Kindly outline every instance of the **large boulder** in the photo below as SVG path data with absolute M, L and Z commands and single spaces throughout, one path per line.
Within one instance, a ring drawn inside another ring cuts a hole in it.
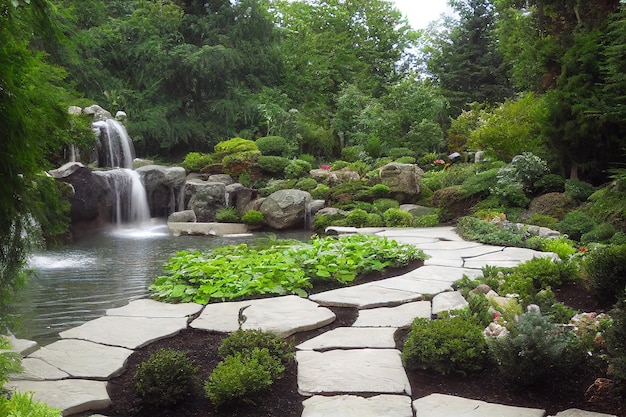
M 411 164 L 404 164 L 393 162 L 380 167 L 380 179 L 381 183 L 389 186 L 392 195 L 396 198 L 406 201 L 413 200 L 418 197 L 421 191 L 421 183 L 424 172 L 417 165 Z
M 151 216 L 165 218 L 174 212 L 184 210 L 184 189 L 186 181 L 186 173 L 183 167 L 169 167 L 157 165 L 146 165 L 137 169 L 145 188 L 150 209 Z
M 216 219 L 216 213 L 219 208 L 225 207 L 226 185 L 221 182 L 213 182 L 197 180 L 187 180 L 185 190 L 185 200 L 189 202 L 185 206 L 196 212 L 197 222 L 214 222 Z
M 107 220 L 109 210 L 112 204 L 110 196 L 111 191 L 109 184 L 105 178 L 94 174 L 92 170 L 77 162 L 70 162 L 57 169 L 50 171 L 51 176 L 70 185 L 73 189 L 73 193 L 70 199 L 71 208 L 70 215 L 72 222 L 101 220 Z
M 553 192 L 551 193 L 544 194 L 533 199 L 530 204 L 528 209 L 524 216 L 524 219 L 530 219 L 533 215 L 538 214 L 549 216 L 557 219 L 562 220 L 565 215 L 576 208 L 579 204 L 573 198 L 564 193 Z
M 100 105 L 94 104 L 90 106 L 83 109 L 82 111 L 84 114 L 93 115 L 93 122 L 99 121 L 103 121 L 108 119 L 112 119 L 112 116 L 110 112 L 104 109 Z
M 306 222 L 306 217 L 311 215 L 308 212 L 308 206 L 312 199 L 311 195 L 308 192 L 294 189 L 289 189 L 285 190 L 280 190 L 273 193 L 264 200 L 259 209 L 263 214 L 266 222 L 270 227 L 280 230 L 295 228 L 304 226 Z

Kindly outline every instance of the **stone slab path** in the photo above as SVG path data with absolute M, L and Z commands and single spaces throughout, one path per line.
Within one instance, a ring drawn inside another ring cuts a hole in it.
M 438 394 L 411 400 L 411 389 L 394 340 L 395 330 L 408 327 L 416 317 L 430 318 L 442 312 L 464 305 L 465 301 L 450 285 L 464 276 L 478 277 L 484 265 L 513 266 L 534 257 L 553 257 L 557 255 L 522 249 L 483 245 L 465 241 L 450 227 L 402 229 L 371 228 L 366 229 L 336 228 L 336 233 L 368 233 L 415 245 L 430 256 L 423 267 L 397 277 L 313 295 L 307 299 L 291 296 L 249 301 L 220 303 L 203 306 L 193 303 L 173 305 L 147 300 L 136 300 L 123 307 L 107 310 L 105 316 L 61 333 L 61 340 L 40 348 L 31 342 L 12 339 L 13 348 L 24 356 L 25 372 L 12 378 L 6 387 L 24 392 L 33 392 L 36 399 L 63 410 L 64 416 L 105 409 L 110 403 L 106 388 L 106 381 L 124 370 L 124 363 L 133 350 L 163 338 L 172 336 L 188 326 L 209 331 L 232 332 L 239 327 L 240 312 L 245 318 L 242 328 L 261 328 L 286 337 L 298 332 L 321 328 L 335 320 L 335 315 L 327 306 L 354 307 L 360 311 L 352 327 L 336 328 L 296 346 L 299 392 L 310 397 L 303 402 L 303 417 L 438 417 L 477 416 L 544 417 L 544 410 L 508 406 Z M 558 417 L 611 417 L 606 415 L 573 409 L 557 413 Z M 199 313 L 195 320 L 189 319 Z

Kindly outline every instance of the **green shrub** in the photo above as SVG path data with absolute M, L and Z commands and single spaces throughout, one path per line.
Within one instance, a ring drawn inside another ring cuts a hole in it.
M 241 217 L 241 221 L 246 224 L 254 226 L 255 225 L 259 225 L 263 224 L 265 220 L 262 212 L 255 210 L 249 210 Z
M 366 211 L 356 208 L 358 209 L 351 210 L 347 215 L 344 220 L 344 225 L 346 226 L 359 227 L 363 227 L 367 225 L 368 214 Z
M 626 233 L 622 232 L 618 232 L 614 234 L 609 243 L 613 245 L 626 245 Z
M 401 164 L 415 164 L 416 162 L 416 158 L 414 157 L 409 156 L 406 156 L 395 159 L 397 160 L 394 161 Z
M 367 215 L 366 222 L 365 226 L 370 227 L 380 227 L 384 226 L 384 221 L 381 215 L 380 215 L 376 213 L 368 213 Z
M 210 375 L 204 386 L 206 395 L 216 407 L 236 401 L 247 401 L 252 396 L 268 389 L 273 383 L 272 369 L 276 373 L 282 366 L 279 361 L 271 357 L 267 349 L 261 349 L 255 348 L 251 354 L 238 353 L 232 356 L 228 356 L 221 362 L 217 366 Z
M 529 224 L 547 228 L 554 229 L 558 223 L 558 219 L 547 215 L 539 214 L 533 214 L 528 221 Z
M 316 166 L 317 164 L 317 160 L 313 155 L 307 154 L 300 154 L 297 159 L 302 160 L 308 162 L 312 166 Z
M 545 239 L 542 241 L 541 250 L 547 252 L 552 252 L 557 254 L 561 260 L 565 260 L 569 259 L 571 255 L 576 254 L 576 249 L 574 246 L 574 242 L 564 237 L 560 237 L 555 239 Z
M 563 284 L 574 281 L 575 276 L 575 272 L 572 268 L 569 263 L 560 261 L 554 261 L 553 259 L 545 257 L 537 257 L 520 264 L 514 269 L 519 273 L 527 277 L 531 277 L 534 281 L 536 288 L 559 287 Z
M 525 193 L 523 184 L 519 183 L 513 183 L 500 186 L 496 186 L 496 188 L 492 189 L 492 193 L 506 206 L 515 207 L 527 207 L 530 202 L 530 200 Z
M 201 172 L 205 168 L 210 165 L 216 163 L 215 159 L 214 159 L 212 154 L 204 154 L 196 152 L 191 152 L 186 155 L 184 160 L 181 165 L 189 172 Z M 216 162 L 221 164 L 221 160 Z
M 216 218 L 217 222 L 228 223 L 239 223 L 240 219 L 236 209 L 234 208 L 219 208 L 216 213 Z
M 556 225 L 558 231 L 567 235 L 571 240 L 579 241 L 583 234 L 591 231 L 595 226 L 595 222 L 589 215 L 577 210 L 565 214 L 567 215 Z
M 294 357 L 293 346 L 274 333 L 257 329 L 246 330 L 240 329 L 231 334 L 223 340 L 218 350 L 218 354 L 223 358 L 241 353 L 245 355 L 250 355 L 255 348 L 262 349 L 267 349 L 269 354 L 274 358 L 278 359 L 282 363 L 286 365 L 292 362 Z
M 402 210 L 398 208 L 390 208 L 383 213 L 383 217 L 386 227 L 411 227 L 413 223 L 414 218 L 409 212 Z
M 364 146 L 364 151 L 372 158 L 378 158 L 382 155 L 383 151 L 383 146 L 382 142 L 379 137 L 372 135 L 367 141 Z
M 384 184 L 375 184 L 370 188 L 368 192 L 369 196 L 373 197 L 374 198 L 385 198 L 389 196 L 390 192 L 390 188 L 388 185 Z
M 331 190 L 329 186 L 324 184 L 318 184 L 310 193 L 314 199 L 321 199 L 326 200 L 330 196 L 330 192 Z
M 293 179 L 301 178 L 305 176 L 309 175 L 312 168 L 311 164 L 306 161 L 297 159 L 290 162 L 285 169 L 285 174 L 286 178 Z
M 230 175 L 234 178 L 238 178 L 242 185 L 245 181 L 238 177 L 246 174 L 250 175 L 253 169 L 257 165 L 260 152 L 256 151 L 247 151 L 245 152 L 241 152 L 225 155 L 222 160 L 224 172 Z
M 265 136 L 267 137 L 262 137 L 256 140 L 256 145 L 258 149 L 262 154 L 268 156 L 281 156 L 286 157 L 290 156 L 290 151 L 288 143 L 286 139 L 282 137 L 278 136 Z
M 583 181 L 576 179 L 567 179 L 565 182 L 565 194 L 566 194 L 580 202 L 586 201 L 595 191 L 595 187 L 592 185 Z
M 320 234 L 324 234 L 327 227 L 332 226 L 339 225 L 340 221 L 341 223 L 345 217 L 345 214 L 338 214 L 330 215 L 317 213 L 314 217 L 314 222 L 313 229 L 316 233 Z
M 580 243 L 583 245 L 587 245 L 591 243 L 609 243 L 616 231 L 615 227 L 610 223 L 603 223 L 595 226 L 592 230 L 588 232 L 583 234 L 580 239 Z
M 10 417 L 18 417 L 22 416 L 27 417 L 61 417 L 61 410 L 53 408 L 43 403 L 33 399 L 33 393 L 25 393 L 15 392 L 11 394 L 10 399 L 0 394 L 0 415 Z
M 341 152 L 341 160 L 349 162 L 355 162 L 361 159 L 365 151 L 364 151 L 363 147 L 359 146 L 350 146 L 348 147 L 344 147 Z
M 415 218 L 413 222 L 413 227 L 434 227 L 439 225 L 439 215 L 437 214 L 428 214 L 430 215 L 426 215 L 420 216 Z
M 609 356 L 609 362 L 611 371 L 611 375 L 622 383 L 626 382 L 626 345 L 624 342 L 626 339 L 626 300 L 622 297 L 610 314 L 612 320 L 612 324 L 605 332 L 605 336 L 606 344 Z
M 336 160 L 338 161 L 334 161 L 331 165 L 331 171 L 335 171 L 348 167 L 350 164 L 351 163 L 346 161 L 340 160 Z
M 487 244 L 520 247 L 525 247 L 524 240 L 525 236 L 523 231 L 512 225 L 500 226 L 491 222 L 479 219 L 475 217 L 467 216 L 458 219 L 457 228 L 458 232 L 464 239 L 476 241 Z
M 154 353 L 144 362 L 139 365 L 135 375 L 135 392 L 143 404 L 151 408 L 167 407 L 181 402 L 185 396 L 195 389 L 197 384 L 196 374 L 198 370 L 184 352 L 168 349 L 161 349 Z
M 414 151 L 408 148 L 404 147 L 399 147 L 401 148 L 391 148 L 387 149 L 384 153 L 384 155 L 392 159 L 393 160 L 395 160 L 402 157 L 416 157 L 417 155 Z M 434 159 L 432 160 L 436 159 L 436 154 Z
M 300 190 L 309 192 L 316 188 L 318 184 L 313 178 L 308 177 L 306 178 L 302 178 L 298 180 L 295 186 L 295 188 Z
M 498 172 L 498 168 L 493 168 L 470 176 L 465 179 L 461 185 L 462 195 L 465 196 L 475 196 L 488 195 L 491 188 L 495 187 Z
M 533 187 L 538 194 L 544 194 L 549 193 L 556 192 L 560 193 L 564 191 L 565 187 L 565 182 L 562 176 L 555 174 L 546 174 L 537 180 L 533 185 Z
M 592 290 L 598 299 L 604 303 L 612 304 L 622 297 L 626 283 L 626 245 L 608 245 L 610 246 L 599 247 L 588 253 L 583 262 L 583 269 L 588 278 Z
M 580 349 L 577 339 L 573 332 L 567 331 L 563 327 L 552 324 L 548 318 L 543 316 L 538 312 L 529 312 L 520 316 L 519 321 L 509 325 L 510 336 L 501 338 L 492 338 L 488 340 L 489 351 L 503 376 L 518 385 L 539 387 L 548 382 L 565 378 L 580 371 L 580 367 L 585 363 L 584 354 Z
M 290 161 L 289 159 L 279 156 L 265 156 L 263 155 L 258 158 L 258 165 L 263 171 L 268 173 L 273 174 L 283 175 L 285 168 L 289 165 Z
M 1 390 L 5 383 L 9 381 L 9 374 L 22 372 L 21 357 L 18 353 L 11 351 L 11 346 L 8 340 L 4 336 L 0 335 L 0 397 L 2 397 Z
M 403 347 L 402 358 L 404 365 L 409 369 L 429 369 L 434 370 L 442 374 L 474 372 L 482 369 L 485 363 L 486 355 L 486 344 L 482 332 L 482 328 L 473 321 L 465 320 L 460 317 L 453 317 L 445 319 L 431 320 L 423 318 L 415 319 Z
M 234 154 L 238 153 L 255 152 L 259 152 L 255 142 L 253 141 L 241 138 L 234 138 L 229 140 L 220 142 L 214 146 L 214 152 L 215 160 L 222 161 L 225 156 Z
M 375 209 L 382 213 L 386 212 L 388 209 L 393 208 L 399 208 L 400 205 L 398 201 L 393 199 L 385 198 L 382 198 L 374 200 L 373 205 Z

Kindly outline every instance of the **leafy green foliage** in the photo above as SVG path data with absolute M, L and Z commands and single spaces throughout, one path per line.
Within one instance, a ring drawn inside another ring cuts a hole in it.
M 562 379 L 579 371 L 584 363 L 585 354 L 581 349 L 574 334 L 565 330 L 560 326 L 552 324 L 549 319 L 536 312 L 524 313 L 519 319 L 519 322 L 511 324 L 508 328 L 511 333 L 508 337 L 488 339 L 489 352 L 503 376 L 514 383 L 524 386 L 540 386 L 548 380 Z
M 295 188 L 301 190 L 309 192 L 315 189 L 318 185 L 317 181 L 312 178 L 308 177 L 306 177 L 298 180 L 295 186 Z
M 278 136 L 265 136 L 267 137 L 262 137 L 256 140 L 256 145 L 258 149 L 263 155 L 268 156 L 276 156 L 289 157 L 291 153 L 289 148 L 289 144 L 285 138 Z
M 567 179 L 565 182 L 565 193 L 580 202 L 584 202 L 594 193 L 595 189 L 593 185 L 583 181 L 576 179 Z
M 412 226 L 415 227 L 434 227 L 439 225 L 439 215 L 437 214 L 427 214 L 429 215 L 425 215 L 417 217 L 413 220 L 413 222 Z
M 431 369 L 443 374 L 457 373 L 462 374 L 481 370 L 485 364 L 486 360 L 487 347 L 482 333 L 482 329 L 476 322 L 457 317 L 443 319 L 431 320 L 420 318 L 415 319 L 403 347 L 402 358 L 404 365 L 410 369 Z
M 224 207 L 217 210 L 216 215 L 216 219 L 218 222 L 229 223 L 239 223 L 241 219 L 240 218 L 235 208 L 226 208 Z
M 411 227 L 414 219 L 411 213 L 401 209 L 397 208 L 389 208 L 383 213 L 383 217 L 386 226 L 391 227 Z
M 258 225 L 263 224 L 265 220 L 264 217 L 263 213 L 257 210 L 248 210 L 241 218 L 242 222 L 248 225 Z
M 0 390 L 4 385 L 5 383 L 9 381 L 9 374 L 14 373 L 18 373 L 22 371 L 21 360 L 21 356 L 17 353 L 12 351 L 9 341 L 4 336 L 0 336 Z
M 25 393 L 15 392 L 12 393 L 10 399 L 0 395 L 0 415 L 12 417 L 13 416 L 44 417 L 57 417 L 61 416 L 61 410 L 49 406 L 41 402 L 34 400 L 32 393 Z
M 393 208 L 399 208 L 400 205 L 398 201 L 394 199 L 384 198 L 380 198 L 375 200 L 374 199 L 373 205 L 375 209 L 382 213 L 386 212 L 388 209 Z
M 235 401 L 248 401 L 252 395 L 262 392 L 270 387 L 275 379 L 285 371 L 281 363 L 270 355 L 267 349 L 254 348 L 250 353 L 237 352 L 236 354 L 227 356 L 213 371 L 204 385 L 206 395 L 216 407 Z
M 290 161 L 285 170 L 285 174 L 286 178 L 293 179 L 301 178 L 308 175 L 312 168 L 311 164 L 309 162 L 302 160 L 297 159 Z
M 196 388 L 198 382 L 195 375 L 198 371 L 184 352 L 168 349 L 161 349 L 154 353 L 144 362 L 139 365 L 135 374 L 135 392 L 141 400 L 144 406 L 156 409 L 173 405 L 183 401 L 186 395 Z
M 386 268 L 403 266 L 412 261 L 426 258 L 425 254 L 411 245 L 401 245 L 394 241 L 365 235 L 356 235 L 337 238 L 314 238 L 310 243 L 297 245 L 277 244 L 267 248 L 254 249 L 246 245 L 220 247 L 207 254 L 187 251 L 180 252 L 163 267 L 168 271 L 167 275 L 159 277 L 150 288 L 158 299 L 185 302 L 191 301 L 203 304 L 214 301 L 232 300 L 255 295 L 272 294 L 283 295 L 288 293 L 306 296 L 305 290 L 311 286 L 311 279 L 332 279 L 346 284 L 371 271 L 381 271 Z M 316 215 L 316 228 L 318 220 Z
M 557 223 L 556 227 L 558 231 L 567 235 L 570 239 L 578 241 L 582 236 L 584 234 L 591 231 L 595 226 L 594 220 L 589 215 L 578 210 L 567 213 L 561 221 Z
M 543 194 L 553 192 L 563 192 L 565 189 L 565 182 L 562 176 L 555 174 L 546 174 L 540 178 L 533 184 L 533 188 L 539 193 Z
M 475 217 L 468 216 L 458 219 L 457 229 L 460 235 L 466 239 L 477 241 L 487 244 L 520 247 L 524 247 L 525 234 L 514 226 L 501 226 L 488 221 L 482 220 Z
M 246 355 L 250 355 L 254 349 L 267 349 L 268 353 L 274 358 L 279 360 L 285 366 L 294 360 L 293 345 L 288 343 L 274 333 L 260 330 L 247 330 L 239 329 L 231 334 L 223 340 L 218 350 L 218 354 L 224 358 L 240 353 Z
M 197 152 L 191 152 L 186 155 L 182 165 L 188 172 L 201 172 L 205 168 L 210 165 L 216 163 L 216 160 L 212 154 L 204 154 Z M 217 161 L 218 163 L 222 161 Z
M 604 334 L 609 355 L 609 362 L 612 375 L 621 382 L 626 381 L 626 347 L 624 343 L 626 339 L 626 300 L 622 297 L 610 314 L 612 321 L 612 325 L 608 328 Z
M 261 155 L 258 159 L 258 164 L 261 169 L 265 172 L 272 174 L 276 174 L 281 175 L 284 173 L 285 169 L 289 164 L 290 160 L 284 157 L 280 156 L 269 156 Z
M 599 247 L 588 253 L 583 262 L 583 269 L 589 281 L 592 290 L 600 301 L 609 305 L 614 303 L 623 296 L 626 285 L 626 245 L 608 245 L 610 246 Z
M 357 208 L 350 211 L 344 219 L 342 223 L 346 226 L 357 227 L 363 227 L 367 225 L 368 215 L 366 211 L 362 209 Z

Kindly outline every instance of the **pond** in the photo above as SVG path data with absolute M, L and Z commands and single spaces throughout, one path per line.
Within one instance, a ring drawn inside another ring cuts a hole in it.
M 217 246 L 246 243 L 269 237 L 271 233 L 259 233 L 226 237 L 208 236 L 170 236 L 166 224 L 154 224 L 149 227 L 140 229 L 126 228 L 116 228 L 101 232 L 75 243 L 44 252 L 34 253 L 29 260 L 29 267 L 32 271 L 26 287 L 20 291 L 15 304 L 15 313 L 21 318 L 14 334 L 18 337 L 36 341 L 43 346 L 59 338 L 58 333 L 104 315 L 106 309 L 122 306 L 133 300 L 148 297 L 148 288 L 153 279 L 164 273 L 162 266 L 175 253 L 182 250 L 196 250 L 205 251 Z M 308 240 L 312 232 L 300 231 L 278 233 L 277 238 Z

